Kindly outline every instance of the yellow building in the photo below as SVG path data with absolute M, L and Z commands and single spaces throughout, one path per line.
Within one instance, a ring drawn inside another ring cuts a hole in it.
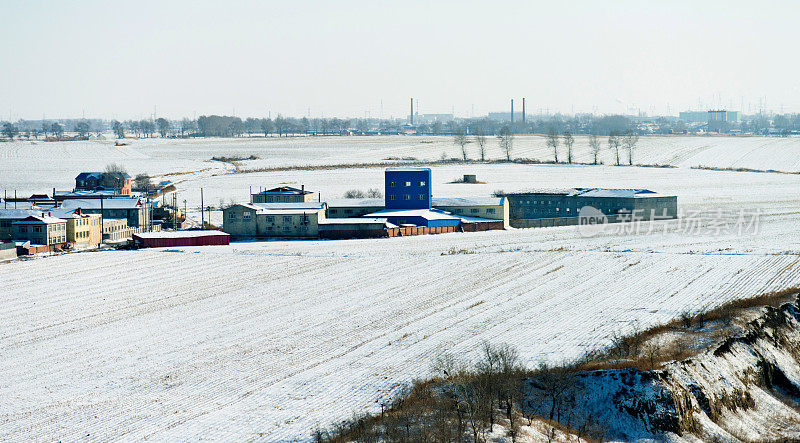
M 78 210 L 73 211 L 69 211 L 59 215 L 59 217 L 67 221 L 67 241 L 82 246 L 95 247 L 102 243 L 101 220 L 100 214 L 85 214 Z

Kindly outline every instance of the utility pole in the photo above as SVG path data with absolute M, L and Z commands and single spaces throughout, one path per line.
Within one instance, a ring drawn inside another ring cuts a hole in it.
M 201 192 L 201 229 L 205 228 L 204 227 L 204 208 L 203 193 L 203 189 L 202 186 L 200 190 Z

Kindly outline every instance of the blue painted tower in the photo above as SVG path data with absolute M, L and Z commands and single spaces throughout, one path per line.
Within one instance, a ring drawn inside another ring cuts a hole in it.
M 388 168 L 385 172 L 385 209 L 431 209 L 431 170 L 428 168 Z

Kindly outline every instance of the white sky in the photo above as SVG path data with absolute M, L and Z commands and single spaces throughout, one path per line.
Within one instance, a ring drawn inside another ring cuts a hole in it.
M 288 115 L 363 116 L 383 116 L 406 116 L 411 95 L 420 101 L 419 113 L 452 112 L 462 116 L 507 110 L 510 97 L 518 111 L 522 97 L 527 97 L 528 111 L 619 113 L 631 110 L 664 113 L 711 105 L 755 110 L 763 99 L 768 109 L 800 112 L 800 59 L 795 51 L 800 34 L 800 2 L 794 1 L 484 1 L 181 1 L 70 1 L 0 0 L 0 119 L 70 117 L 138 118 L 157 113 L 172 118 L 213 113 L 244 116 Z

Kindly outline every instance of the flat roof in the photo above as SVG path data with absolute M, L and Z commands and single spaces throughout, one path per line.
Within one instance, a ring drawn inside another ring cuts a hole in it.
M 504 197 L 436 197 L 432 199 L 432 206 L 502 206 Z
M 432 206 L 502 206 L 504 197 L 434 197 L 432 200 Z M 364 198 L 348 199 L 344 198 L 342 199 L 335 199 L 327 200 L 329 207 L 385 207 L 385 201 L 381 198 Z
M 144 205 L 139 198 L 122 197 L 116 198 L 101 199 L 97 198 L 89 199 L 68 199 L 63 201 L 61 208 L 66 209 L 89 209 L 93 210 L 101 208 L 101 200 L 103 209 L 138 209 L 144 206 Z
M 365 217 L 363 218 L 343 218 L 327 219 L 324 221 L 320 222 L 320 225 L 324 225 L 326 224 L 330 225 L 337 224 L 387 224 L 387 218 L 381 218 Z
M 396 209 L 394 210 L 390 209 L 388 210 L 384 210 L 369 214 L 370 216 L 389 217 L 421 217 L 430 220 L 446 220 L 461 219 L 446 212 L 433 209 L 432 210 L 422 209 Z
M 341 199 L 331 199 L 327 201 L 329 207 L 385 207 L 385 202 L 383 198 L 343 198 Z
M 227 233 L 215 230 L 187 230 L 183 231 L 171 231 L 149 232 L 133 234 L 133 236 L 141 238 L 193 238 L 197 237 L 220 236 L 218 235 L 229 236 Z

